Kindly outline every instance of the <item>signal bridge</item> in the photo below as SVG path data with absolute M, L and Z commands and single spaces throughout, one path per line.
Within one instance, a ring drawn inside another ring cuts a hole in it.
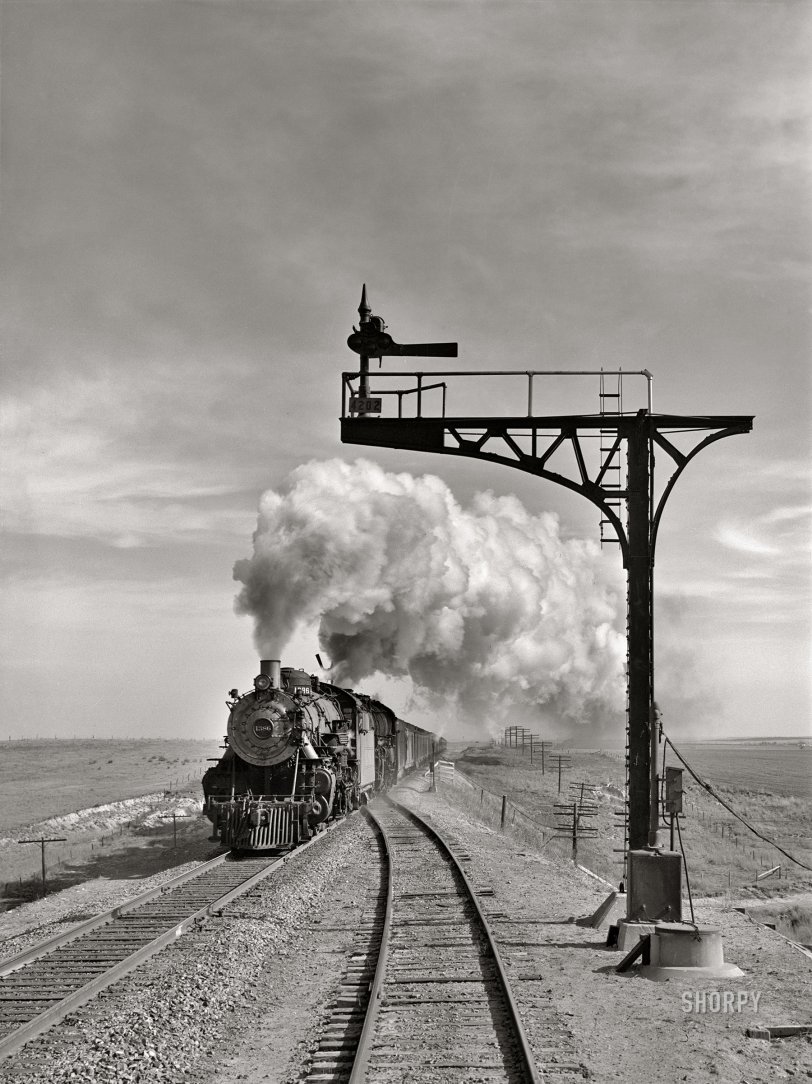
M 658 846 L 659 822 L 657 756 L 660 726 L 654 692 L 653 574 L 655 546 L 665 504 L 681 474 L 698 453 L 720 439 L 752 431 L 753 416 L 653 414 L 653 376 L 647 369 L 616 372 L 618 390 L 613 411 L 606 409 L 611 393 L 606 391 L 607 371 L 582 369 L 395 371 L 376 372 L 376 389 L 371 389 L 370 359 L 394 356 L 457 357 L 457 343 L 423 343 L 401 346 L 390 337 L 382 318 L 373 315 L 364 288 L 359 309 L 360 325 L 348 339 L 348 346 L 361 357 L 359 369 L 342 373 L 341 440 L 346 443 L 461 456 L 502 464 L 551 481 L 585 497 L 599 509 L 603 526 L 613 529 L 627 575 L 627 768 L 628 804 L 625 847 L 628 853 Z M 600 383 L 601 413 L 539 413 L 535 404 L 539 382 L 552 380 L 553 395 L 564 378 L 588 378 Z M 643 394 L 628 411 L 620 388 L 635 380 Z M 477 409 L 471 385 L 485 387 L 487 409 Z M 654 478 L 655 458 L 664 465 L 664 484 L 655 493 Z M 642 875 L 639 886 L 644 898 L 649 891 Z M 507 404 L 503 414 L 494 413 L 495 404 Z M 627 878 L 634 884 L 634 870 L 630 867 Z

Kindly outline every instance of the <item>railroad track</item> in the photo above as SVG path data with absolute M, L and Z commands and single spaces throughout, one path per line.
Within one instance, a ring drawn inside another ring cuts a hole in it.
M 238 859 L 226 853 L 77 926 L 12 957 L 0 961 L 0 1060 L 10 1055 L 144 962 L 205 918 L 222 910 L 234 899 L 247 892 L 285 862 L 289 855 Z M 290 853 L 295 856 L 325 837 L 325 832 Z
M 385 860 L 378 903 L 364 918 L 356 935 L 356 945 L 306 1077 L 306 1084 L 329 1081 L 356 1084 L 393 1084 L 407 1076 L 411 1084 L 464 1081 L 536 1084 L 540 1081 L 496 943 L 474 890 L 452 850 L 435 829 L 406 808 L 387 798 L 366 811 L 380 835 L 380 847 Z

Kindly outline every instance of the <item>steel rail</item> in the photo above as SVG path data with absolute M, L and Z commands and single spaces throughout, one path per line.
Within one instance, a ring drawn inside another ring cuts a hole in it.
M 387 875 L 387 886 L 385 902 L 385 911 L 379 953 L 374 977 L 370 985 L 367 1009 L 361 1033 L 359 1037 L 355 1056 L 347 1084 L 363 1084 L 372 1043 L 372 1039 L 380 1005 L 388 956 L 393 906 L 393 893 L 394 871 L 390 843 L 382 824 L 369 808 L 365 807 L 364 812 L 366 816 L 376 827 L 381 840 Z
M 110 923 L 119 917 L 170 891 L 189 880 L 202 876 L 224 862 L 228 856 L 227 852 L 193 869 L 169 879 L 158 886 L 141 893 L 103 913 L 81 922 L 70 929 L 39 942 L 29 948 L 9 957 L 0 960 L 0 978 L 12 973 L 56 948 L 80 937 L 94 929 Z
M 464 884 L 469 897 L 474 907 L 494 961 L 503 995 L 508 1006 L 524 1068 L 526 1081 L 530 1084 L 542 1084 L 542 1078 L 539 1073 L 510 987 L 510 982 L 495 939 L 485 914 L 476 896 L 476 892 L 451 848 L 439 831 L 410 809 L 386 795 L 384 799 L 425 832 L 438 846 L 446 856 Z
M 343 819 L 328 826 L 325 830 L 287 854 L 270 860 L 259 871 L 171 925 L 152 940 L 22 1025 L 0 1041 L 0 1061 L 18 1051 L 23 1045 L 49 1029 L 71 1012 L 96 997 L 100 992 L 130 973 L 148 959 L 176 940 L 197 923 L 212 915 L 220 913 L 233 900 L 249 891 L 285 863 L 324 838 L 343 823 Z M 6 964 L 16 962 L 16 967 L 6 970 L 7 974 L 43 958 L 67 941 L 76 940 L 100 926 L 113 922 L 125 912 L 134 911 L 169 890 L 168 884 L 175 888 L 196 877 L 203 878 L 229 857 L 225 854 L 148 892 L 83 924 L 81 929 L 74 929 L 64 938 L 60 935 L 10 959 Z

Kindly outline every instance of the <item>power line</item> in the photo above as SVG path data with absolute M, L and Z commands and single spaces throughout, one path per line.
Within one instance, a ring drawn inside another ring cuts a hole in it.
M 713 787 L 699 776 L 679 751 L 669 737 L 663 733 L 663 738 L 697 783 L 758 838 L 772 846 L 787 858 L 802 868 L 812 872 L 812 867 L 799 860 L 772 839 L 762 833 L 751 824 L 715 791 Z

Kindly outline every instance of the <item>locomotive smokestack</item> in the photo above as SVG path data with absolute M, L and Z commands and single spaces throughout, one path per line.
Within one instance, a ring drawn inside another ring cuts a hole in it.
M 264 659 L 260 661 L 260 674 L 270 676 L 272 683 L 272 687 L 279 689 L 281 686 L 281 660 L 274 660 Z

